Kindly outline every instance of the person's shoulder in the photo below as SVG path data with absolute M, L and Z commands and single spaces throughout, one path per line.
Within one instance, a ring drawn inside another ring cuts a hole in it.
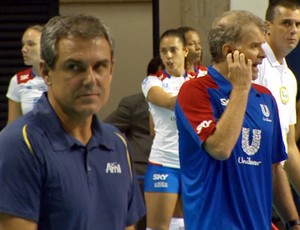
M 27 68 L 29 69 L 26 69 L 22 71 L 21 71 L 16 74 L 17 82 L 19 84 L 25 83 L 32 79 L 33 79 L 33 74 L 32 76 L 31 68 Z
M 194 75 L 187 77 L 185 83 L 183 84 L 195 85 L 204 84 L 208 84 L 210 82 L 214 82 L 211 76 L 207 73 L 204 75 L 199 77 L 199 76 L 194 74 Z
M 126 139 L 119 129 L 112 125 L 108 123 L 102 122 L 101 121 L 102 137 L 107 141 L 105 141 L 107 145 L 113 147 L 111 146 L 118 145 L 122 142 L 125 143 L 127 143 Z
M 162 81 L 167 78 L 168 78 L 168 76 L 164 70 L 159 70 L 155 75 L 151 75 L 154 76 L 158 79 Z
M 134 94 L 129 95 L 122 98 L 121 101 L 125 103 L 126 102 L 136 102 L 140 101 L 141 102 L 145 101 L 145 97 L 141 91 L 140 93 Z
M 1 145 L 10 143 L 17 143 L 22 139 L 26 141 L 25 139 L 27 138 L 28 132 L 28 127 L 32 127 L 32 122 L 33 124 L 35 120 L 31 114 L 33 113 L 29 112 L 6 126 L 0 133 L 0 139 Z
M 207 72 L 207 69 L 209 69 L 205 66 L 200 65 L 196 67 L 199 69 L 197 70 L 202 70 Z
M 272 95 L 271 91 L 266 87 L 262 85 L 256 83 L 252 83 L 253 88 L 259 93 L 262 94 L 267 94 Z
M 105 122 L 101 122 L 101 127 L 103 131 L 104 134 L 108 134 L 106 133 L 110 134 L 114 132 L 114 131 L 118 131 L 118 129 L 114 126 L 110 124 Z
M 198 66 L 198 72 L 197 77 L 202 77 L 206 75 L 207 75 L 207 69 L 208 71 L 207 67 L 203 66 Z

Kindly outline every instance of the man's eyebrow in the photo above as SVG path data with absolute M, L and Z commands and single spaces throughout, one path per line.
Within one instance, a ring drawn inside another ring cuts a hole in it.
M 64 61 L 66 62 L 70 62 L 79 63 L 83 61 L 77 59 L 71 58 Z
M 293 19 L 285 18 L 281 20 L 283 21 L 281 22 L 288 22 L 293 23 L 296 22 L 294 23 L 299 24 L 300 22 L 300 20 Z

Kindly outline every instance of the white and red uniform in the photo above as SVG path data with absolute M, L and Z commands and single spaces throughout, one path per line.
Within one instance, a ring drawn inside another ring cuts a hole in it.
M 204 66 L 197 66 L 193 69 L 195 69 L 195 72 L 197 76 L 197 78 L 200 77 L 202 77 L 206 75 L 207 73 L 207 68 Z
M 32 110 L 34 104 L 38 101 L 41 96 L 43 92 L 47 91 L 47 86 L 44 81 L 42 77 L 36 76 L 33 71 L 31 67 L 14 75 L 10 81 L 9 87 L 6 96 L 10 99 L 17 102 L 21 103 L 22 114 L 24 114 Z
M 164 166 L 174 168 L 179 168 L 178 143 L 178 133 L 176 123 L 175 115 L 174 111 L 158 106 L 148 101 L 149 106 L 149 110 L 153 118 L 155 134 L 150 154 L 149 161 L 150 162 Z M 187 76 L 176 77 L 168 75 L 164 70 L 157 72 L 156 76 L 149 76 L 145 78 L 142 84 L 142 90 L 146 99 L 149 89 L 155 86 L 161 87 L 165 91 L 175 97 L 178 93 L 180 88 L 184 81 L 195 77 L 192 73 L 184 74 Z

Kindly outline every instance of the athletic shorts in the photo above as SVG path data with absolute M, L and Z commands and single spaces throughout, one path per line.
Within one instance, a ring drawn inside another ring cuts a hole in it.
M 146 174 L 144 180 L 144 191 L 147 192 L 173 193 L 177 194 L 181 194 L 181 186 L 180 169 L 167 167 L 159 165 L 155 165 L 150 163 L 149 162 Z

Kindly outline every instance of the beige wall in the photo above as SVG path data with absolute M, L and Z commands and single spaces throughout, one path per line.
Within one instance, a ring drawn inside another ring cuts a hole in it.
M 153 54 L 152 33 L 152 4 L 150 0 L 135 0 L 113 0 L 109 1 L 101 0 L 78 0 L 74 3 L 75 0 L 61 0 L 60 9 L 60 14 L 83 13 L 91 14 L 103 19 L 110 28 L 113 35 L 116 41 L 116 67 L 113 79 L 111 96 L 108 103 L 99 113 L 100 119 L 106 116 L 116 108 L 119 102 L 123 97 L 131 94 L 140 92 L 141 81 L 145 77 L 147 65 Z M 160 33 L 171 28 L 176 28 L 180 26 L 189 26 L 193 27 L 199 31 L 201 35 L 203 48 L 203 64 L 207 66 L 210 64 L 210 57 L 207 44 L 207 35 L 212 22 L 215 17 L 225 11 L 232 9 L 248 9 L 259 16 L 263 16 L 268 0 L 254 0 L 250 1 L 246 0 L 159 0 Z
M 148 62 L 152 57 L 152 7 L 151 2 L 142 2 L 138 3 L 92 3 L 80 4 L 76 3 L 70 4 L 60 3 L 60 14 L 85 13 L 91 14 L 103 19 L 110 29 L 116 42 L 116 68 L 113 77 L 111 96 L 106 106 L 102 108 L 99 114 L 100 118 L 103 118 L 116 108 L 119 102 L 123 97 L 131 94 L 140 92 L 142 79 L 146 76 L 146 69 Z
M 206 66 L 210 65 L 210 57 L 207 39 L 208 33 L 211 27 L 212 22 L 216 16 L 220 15 L 225 11 L 229 10 L 229 0 L 224 0 L 220 1 L 216 0 L 181 0 L 181 4 L 183 9 L 184 9 L 184 13 L 182 17 L 182 24 L 184 25 L 193 27 L 197 29 L 201 36 L 202 45 L 203 51 L 203 64 Z
M 268 6 L 269 0 L 257 0 L 253 1 L 245 0 L 230 0 L 230 9 L 235 10 L 247 10 L 255 14 L 263 19 L 265 18 L 265 12 Z

